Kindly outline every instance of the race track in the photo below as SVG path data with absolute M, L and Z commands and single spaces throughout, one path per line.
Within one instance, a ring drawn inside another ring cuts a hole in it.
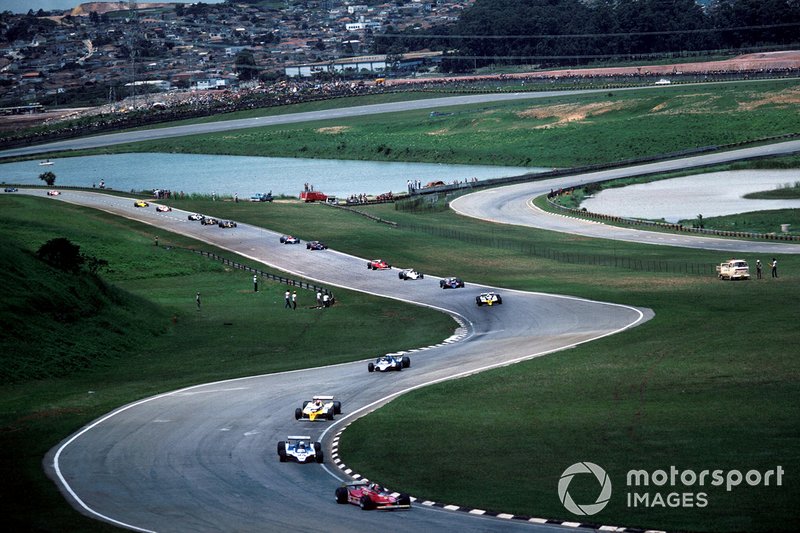
M 325 283 L 438 308 L 458 318 L 460 341 L 409 353 L 411 368 L 390 374 L 367 373 L 367 361 L 207 384 L 154 397 L 125 406 L 80 430 L 51 451 L 45 461 L 46 469 L 76 508 L 93 517 L 139 531 L 378 531 L 545 531 L 555 526 L 450 512 L 417 504 L 410 512 L 364 512 L 351 505 L 336 505 L 333 495 L 341 474 L 330 462 L 330 429 L 323 440 L 328 456 L 324 465 L 279 463 L 275 443 L 290 434 L 307 434 L 318 440 L 323 431 L 366 412 L 411 388 L 535 357 L 614 333 L 639 324 L 653 316 L 650 310 L 560 296 L 497 289 L 504 295 L 504 305 L 478 308 L 473 298 L 485 289 L 469 282 L 464 289 L 440 290 L 437 278 L 429 273 L 424 280 L 400 281 L 395 270 L 369 271 L 365 260 L 331 250 L 311 252 L 303 246 L 281 245 L 276 233 L 243 224 L 227 230 L 188 221 L 186 212 L 157 213 L 152 205 L 143 209 L 133 207 L 133 199 L 88 192 L 67 191 L 48 200 L 69 202 L 99 209 L 198 239 L 286 271 Z M 293 410 L 315 394 L 333 394 L 342 401 L 343 414 L 333 422 L 295 422 Z M 29 189 L 20 193 L 43 196 L 45 191 Z
M 750 241 L 710 237 L 691 234 L 675 234 L 620 227 L 544 212 L 533 205 L 532 200 L 553 190 L 578 186 L 591 182 L 699 167 L 766 156 L 792 154 L 800 151 L 800 140 L 769 145 L 728 151 L 590 173 L 579 174 L 553 179 L 523 183 L 484 190 L 459 197 L 450 202 L 450 208 L 462 215 L 500 223 L 531 227 L 595 238 L 632 242 L 734 252 L 780 254 L 800 254 L 800 244 L 782 242 Z

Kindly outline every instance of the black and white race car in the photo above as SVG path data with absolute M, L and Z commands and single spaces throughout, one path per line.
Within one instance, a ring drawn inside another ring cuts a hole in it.
M 399 279 L 404 280 L 409 280 L 423 279 L 424 275 L 412 268 L 408 269 L 400 270 L 399 274 Z
M 319 241 L 311 241 L 306 243 L 306 246 L 308 250 L 324 250 L 328 248 L 329 247 L 325 244 Z
M 218 227 L 223 228 L 236 228 L 238 224 L 234 221 L 230 220 L 221 220 L 219 221 L 218 222 Z
M 460 278 L 454 277 L 448 277 L 440 280 L 439 284 L 442 289 L 457 288 L 464 288 L 464 282 Z
M 410 358 L 407 356 L 398 357 L 394 355 L 388 354 L 377 358 L 375 362 L 368 363 L 368 371 L 371 372 L 377 371 L 377 372 L 400 371 L 404 368 L 410 367 Z
M 295 420 L 309 420 L 313 421 L 324 420 L 333 420 L 336 414 L 341 414 L 341 402 L 335 401 L 333 396 L 327 396 L 319 395 L 313 397 L 312 401 L 303 401 L 303 408 L 295 408 Z
M 289 235 L 284 235 L 279 238 L 280 243 L 287 244 L 298 244 L 300 243 L 300 239 L 296 237 Z
M 286 441 L 279 441 L 277 447 L 280 462 L 285 462 L 291 460 L 301 463 L 308 463 L 312 462 L 323 463 L 323 451 L 319 442 L 310 442 L 310 436 L 288 436 Z
M 203 215 L 196 213 L 188 215 L 188 220 L 193 221 L 198 221 L 203 219 Z
M 486 292 L 476 296 L 476 303 L 478 307 L 485 305 L 491 306 L 494 305 L 499 305 L 503 303 L 502 298 L 500 295 L 494 292 Z

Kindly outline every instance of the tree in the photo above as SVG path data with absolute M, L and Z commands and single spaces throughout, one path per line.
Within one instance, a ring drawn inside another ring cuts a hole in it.
M 239 81 L 248 81 L 257 78 L 258 74 L 255 59 L 251 51 L 247 50 L 241 50 L 237 55 L 235 61 L 235 68 Z
M 54 183 L 56 179 L 56 175 L 52 172 L 50 170 L 39 175 L 39 179 L 43 181 L 45 181 L 48 186 L 53 186 Z
M 78 272 L 86 260 L 80 253 L 80 247 L 62 236 L 48 241 L 37 250 L 36 256 L 43 261 L 60 270 L 73 273 Z

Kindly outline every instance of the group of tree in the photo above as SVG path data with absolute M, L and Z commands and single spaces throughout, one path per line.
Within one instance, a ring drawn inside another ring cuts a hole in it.
M 398 34 L 390 28 L 382 35 L 375 35 L 374 53 L 399 53 L 426 48 L 445 51 L 445 70 L 462 71 L 489 64 L 537 64 L 548 66 L 584 64 L 598 59 L 637 58 L 648 55 L 669 56 L 792 45 L 797 43 L 800 32 L 800 0 L 715 0 L 703 5 L 694 0 L 477 0 L 472 7 L 465 9 L 455 24 L 420 30 L 410 29 Z

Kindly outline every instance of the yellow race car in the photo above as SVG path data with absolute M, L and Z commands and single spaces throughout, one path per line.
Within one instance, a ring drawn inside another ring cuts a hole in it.
M 148 207 L 149 205 L 149 203 L 143 200 L 137 200 L 134 202 L 134 206 L 140 208 Z

